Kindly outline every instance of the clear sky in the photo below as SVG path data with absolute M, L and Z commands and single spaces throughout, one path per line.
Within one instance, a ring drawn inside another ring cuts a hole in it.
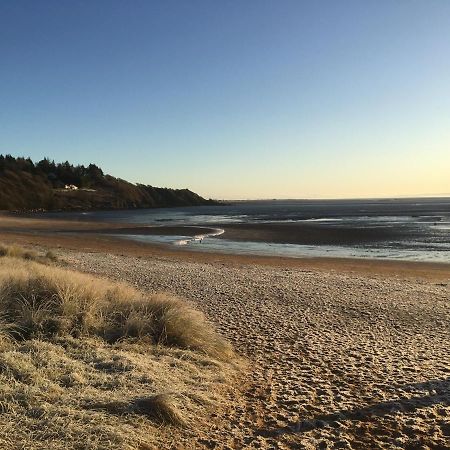
M 379 0 L 349 1 L 227 0 L 133 1 L 99 0 L 0 0 L 0 152 L 86 164 L 94 162 L 110 174 L 129 180 L 158 186 L 187 187 L 205 196 L 217 198 L 274 198 L 363 197 L 450 194 L 450 0 Z

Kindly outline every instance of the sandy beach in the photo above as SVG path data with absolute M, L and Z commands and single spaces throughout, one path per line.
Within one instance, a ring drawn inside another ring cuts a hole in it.
M 210 447 L 251 448 L 420 448 L 445 448 L 449 443 L 450 393 L 450 363 L 448 345 L 450 338 L 450 287 L 449 283 L 404 280 L 299 269 L 213 263 L 181 262 L 162 257 L 149 259 L 72 251 L 64 254 L 67 261 L 78 269 L 130 282 L 149 291 L 167 291 L 175 293 L 195 303 L 250 362 L 251 371 L 242 378 L 242 386 L 249 386 L 235 402 L 234 410 L 221 419 L 217 429 L 210 431 Z
M 448 265 L 371 261 L 316 259 L 302 260 L 180 252 L 104 237 L 57 236 L 49 232 L 31 234 L 17 227 L 5 232 L 5 224 L 0 238 L 29 245 L 59 246 L 58 255 L 73 268 L 127 282 L 149 292 L 164 291 L 181 296 L 202 310 L 247 361 L 249 369 L 241 376 L 241 392 L 230 400 L 230 409 L 219 411 L 209 427 L 190 435 L 191 448 L 434 448 L 448 448 L 450 441 L 450 357 L 448 346 L 450 339 L 450 271 Z

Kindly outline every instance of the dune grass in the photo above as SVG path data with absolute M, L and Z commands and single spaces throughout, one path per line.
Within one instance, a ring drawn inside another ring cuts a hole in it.
M 166 294 L 147 295 L 128 285 L 38 262 L 40 258 L 30 258 L 20 247 L 8 247 L 6 254 L 0 260 L 0 448 L 67 449 L 73 448 L 114 449 L 162 448 L 175 437 L 183 436 L 173 430 L 198 426 L 206 417 L 209 411 L 226 401 L 225 391 L 229 390 L 236 373 L 237 364 L 230 345 L 219 335 L 200 313 L 183 300 Z
M 222 337 L 218 335 L 200 312 L 194 309 L 181 299 L 163 294 L 145 295 L 131 286 L 52 266 L 46 266 L 35 262 L 7 257 L 0 259 L 0 314 L 3 332 L 17 339 L 43 338 L 57 335 L 86 336 L 95 335 L 103 338 L 110 343 L 125 339 L 134 339 L 160 345 L 169 345 L 199 351 L 217 358 L 228 358 L 231 354 L 231 347 Z
M 28 250 L 15 244 L 9 245 L 0 244 L 0 257 L 9 257 L 18 258 L 22 259 L 35 261 L 46 264 L 54 263 L 58 261 L 58 258 L 55 252 L 51 250 L 46 251 L 43 255 L 33 250 Z

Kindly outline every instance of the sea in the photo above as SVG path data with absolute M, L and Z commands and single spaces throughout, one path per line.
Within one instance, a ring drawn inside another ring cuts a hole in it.
M 295 257 L 342 257 L 439 262 L 450 262 L 450 197 L 435 198 L 340 200 L 285 200 L 237 201 L 218 206 L 210 206 L 86 212 L 80 213 L 55 213 L 46 215 L 70 217 L 76 219 L 126 223 L 160 227 L 161 233 L 149 235 L 136 233 L 117 236 L 124 239 L 188 248 L 192 250 L 244 254 Z M 386 239 L 360 242 L 335 242 L 331 245 L 312 242 L 306 244 L 251 241 L 227 239 L 226 227 L 231 224 L 235 227 L 241 224 L 280 224 L 284 223 L 303 225 L 307 224 L 309 228 L 316 227 L 324 235 L 334 229 L 354 230 L 355 234 L 362 230 L 388 231 Z M 206 232 L 193 236 L 187 232 L 193 226 L 207 227 Z M 167 235 L 164 231 L 165 227 L 179 227 L 180 233 Z

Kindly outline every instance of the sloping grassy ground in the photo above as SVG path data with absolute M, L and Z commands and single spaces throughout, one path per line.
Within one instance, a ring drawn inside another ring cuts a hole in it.
M 226 407 L 226 398 L 237 372 L 237 364 L 229 344 L 219 336 L 201 314 L 180 299 L 164 295 L 146 297 L 133 287 L 25 259 L 23 253 L 5 251 L 0 263 L 0 449 L 30 448 L 37 449 L 130 449 L 169 448 L 173 442 L 184 442 L 184 448 L 195 448 L 194 430 L 207 427 L 208 417 L 212 411 Z
M 212 205 L 219 204 L 212 200 L 207 200 L 188 189 L 180 189 L 160 188 L 147 185 L 135 184 L 126 181 L 103 173 L 101 169 L 92 163 L 87 167 L 80 165 L 74 166 L 67 162 L 63 163 L 55 163 L 47 159 L 34 163 L 29 158 L 6 156 L 0 155 L 0 210 L 34 210 L 38 209 L 55 210 L 119 209 L 185 206 Z M 82 189 L 72 190 L 63 189 L 65 185 L 74 185 Z

